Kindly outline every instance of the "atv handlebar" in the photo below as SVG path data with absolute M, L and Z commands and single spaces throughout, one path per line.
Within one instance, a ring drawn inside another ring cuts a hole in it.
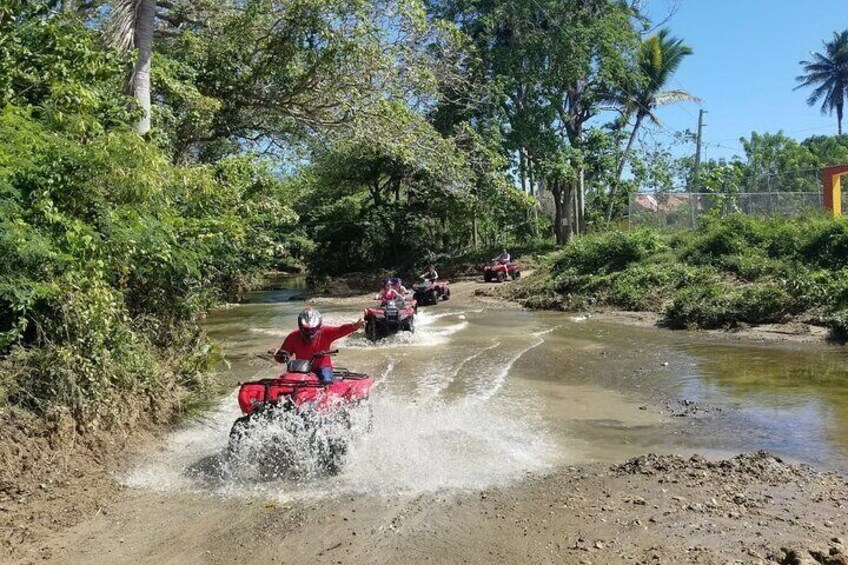
M 276 350 L 268 350 L 266 355 L 270 355 L 273 360 L 279 363 L 286 363 L 291 359 L 291 355 L 281 349 Z M 332 356 L 339 353 L 339 349 L 332 349 L 334 350 L 320 351 L 315 353 L 310 360 L 310 362 L 318 358 L 326 356 Z M 266 356 L 261 354 L 257 357 L 268 360 Z

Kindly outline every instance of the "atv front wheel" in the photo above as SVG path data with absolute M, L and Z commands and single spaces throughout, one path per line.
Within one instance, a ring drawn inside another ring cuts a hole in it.
M 244 416 L 239 418 L 233 423 L 229 436 L 227 452 L 229 456 L 234 456 L 238 454 L 242 441 L 246 434 L 249 423 L 250 416 Z
M 512 279 L 515 280 L 519 279 L 521 276 L 521 272 L 519 271 L 514 271 L 513 276 L 512 274 Z
M 437 290 L 433 290 L 430 294 L 429 299 L 429 304 L 434 305 L 438 304 L 439 300 L 439 294 Z
M 376 322 L 372 317 L 366 323 L 365 332 L 368 339 L 373 342 L 376 342 L 378 338 L 377 331 Z
M 497 282 L 501 283 L 505 282 L 506 278 L 505 274 L 501 271 L 500 270 L 497 274 Z

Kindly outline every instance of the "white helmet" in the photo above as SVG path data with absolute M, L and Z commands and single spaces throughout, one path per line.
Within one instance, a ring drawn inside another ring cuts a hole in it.
M 323 319 L 319 311 L 309 307 L 299 314 L 298 319 L 298 324 L 301 335 L 308 341 L 311 341 L 322 327 Z

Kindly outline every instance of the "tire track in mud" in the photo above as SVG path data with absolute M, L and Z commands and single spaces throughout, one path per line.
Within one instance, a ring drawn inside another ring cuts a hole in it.
M 425 373 L 419 380 L 417 397 L 424 404 L 435 400 L 449 387 L 455 382 L 465 367 L 490 351 L 500 346 L 502 342 L 496 341 L 495 343 L 463 358 L 458 364 L 445 361 L 430 365 L 426 368 Z
M 492 379 L 487 380 L 483 379 L 478 380 L 476 389 L 469 397 L 469 402 L 485 402 L 497 395 L 506 383 L 509 374 L 516 362 L 529 352 L 545 343 L 543 336 L 553 332 L 562 326 L 554 326 L 554 327 L 531 333 L 535 340 L 530 345 L 520 350 L 495 372 Z

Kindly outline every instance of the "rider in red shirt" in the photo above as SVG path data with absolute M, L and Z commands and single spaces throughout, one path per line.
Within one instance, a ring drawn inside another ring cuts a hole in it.
M 304 310 L 298 317 L 298 329 L 290 333 L 274 355 L 274 359 L 279 363 L 285 363 L 292 357 L 303 360 L 311 360 L 314 371 L 323 384 L 330 384 L 333 380 L 333 366 L 331 357 L 326 355 L 312 359 L 315 353 L 330 350 L 334 341 L 342 338 L 364 327 L 364 321 L 361 319 L 354 323 L 337 326 L 323 326 L 323 320 L 321 314 L 311 307 Z

